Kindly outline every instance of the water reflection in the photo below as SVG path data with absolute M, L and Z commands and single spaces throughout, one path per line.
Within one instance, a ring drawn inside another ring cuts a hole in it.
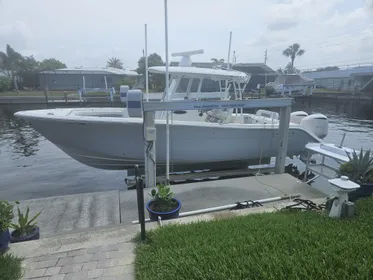
M 14 110 L 0 109 L 0 154 L 4 153 L 7 149 L 11 149 L 10 153 L 13 158 L 27 157 L 35 154 L 39 149 L 38 145 L 40 140 L 42 136 L 37 132 L 30 127 L 25 121 L 19 118 L 14 118 Z

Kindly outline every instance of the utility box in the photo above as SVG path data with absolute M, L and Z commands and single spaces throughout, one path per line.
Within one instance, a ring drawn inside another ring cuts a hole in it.
M 356 206 L 353 202 L 347 201 L 342 204 L 341 218 L 349 218 L 354 216 L 356 212 Z

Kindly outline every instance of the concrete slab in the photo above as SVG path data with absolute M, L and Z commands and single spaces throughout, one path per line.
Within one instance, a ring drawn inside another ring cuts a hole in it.
M 124 224 L 132 224 L 132 221 L 138 220 L 136 190 L 127 191 L 111 191 L 52 197 L 46 198 L 20 201 L 20 207 L 24 212 L 27 204 L 30 208 L 30 215 L 32 216 L 42 209 L 44 209 L 38 219 L 38 223 L 41 229 L 41 238 L 87 228 L 94 228 L 111 225 Z M 302 198 L 312 199 L 326 196 L 312 187 L 300 182 L 295 178 L 287 174 L 281 174 L 212 181 L 173 185 L 172 189 L 176 196 L 182 203 L 182 212 L 220 206 L 248 200 L 253 200 L 281 196 L 285 194 L 301 194 Z M 149 201 L 149 195 L 150 189 L 144 189 L 145 202 Z
M 325 194 L 302 182 L 288 174 L 273 174 L 271 175 L 231 179 L 214 181 L 200 182 L 185 184 L 173 185 L 172 190 L 177 198 L 181 200 L 182 204 L 181 212 L 203 209 L 206 208 L 232 204 L 246 200 L 255 200 L 285 195 L 300 194 L 302 198 L 312 199 L 325 197 Z M 137 213 L 137 208 L 136 191 L 126 191 L 120 192 L 121 214 L 121 221 L 126 224 L 138 220 Z M 145 203 L 150 199 L 149 193 L 150 189 L 144 189 Z
M 43 210 L 37 221 L 41 231 L 41 237 L 47 237 L 58 232 L 66 232 L 77 229 L 103 226 L 120 223 L 119 210 L 119 200 L 118 191 L 109 191 L 105 192 L 89 193 L 76 195 L 58 196 L 46 198 L 28 200 L 20 201 L 20 210 L 24 212 L 28 205 L 30 209 L 30 217 L 32 217 L 42 209 Z M 15 217 L 14 222 L 17 222 L 18 217 Z

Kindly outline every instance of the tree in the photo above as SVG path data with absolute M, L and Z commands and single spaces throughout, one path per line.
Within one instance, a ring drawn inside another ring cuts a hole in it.
M 117 58 L 113 57 L 114 58 L 110 58 L 107 62 L 107 65 L 105 66 L 119 69 L 123 69 L 123 64 L 121 60 Z
M 165 83 L 165 80 L 164 75 L 156 74 L 150 74 L 149 77 L 149 84 L 150 88 L 160 88 L 164 87 Z M 155 53 L 148 55 L 148 67 L 158 66 L 162 66 L 165 64 L 164 63 L 161 56 L 156 53 Z M 136 69 L 137 73 L 143 75 L 145 78 L 145 58 L 143 55 L 138 61 L 138 68 Z
M 156 53 L 155 53 L 148 55 L 148 67 L 159 66 L 163 66 L 164 64 L 164 63 L 161 56 Z M 138 61 L 138 67 L 136 70 L 138 74 L 145 75 L 145 58 L 143 55 Z
M 291 66 L 293 69 L 294 65 L 294 61 L 297 55 L 298 56 L 302 56 L 305 52 L 305 50 L 301 49 L 300 50 L 300 46 L 298 43 L 294 43 L 294 44 L 289 46 L 288 48 L 283 51 L 283 55 L 287 57 L 290 57 L 291 61 Z
M 58 60 L 54 58 L 47 58 L 49 59 L 44 59 L 43 61 L 39 63 L 39 71 L 48 71 L 65 68 L 67 67 L 66 64 L 65 64 Z
M 38 87 L 38 75 L 37 73 L 39 69 L 39 62 L 35 60 L 36 59 L 32 56 L 26 56 L 21 58 L 19 75 L 21 79 L 21 87 L 30 87 L 34 88 Z
M 35 60 L 35 59 L 32 54 L 31 56 L 27 56 L 23 57 L 22 58 L 20 62 L 20 71 L 25 72 L 34 72 L 38 70 L 39 68 L 39 62 Z
M 289 74 L 300 73 L 300 71 L 293 66 L 292 65 L 290 61 L 286 66 L 283 72 L 285 74 Z
M 18 75 L 20 68 L 21 62 L 23 58 L 21 54 L 17 52 L 8 44 L 6 46 L 6 52 L 0 52 L 0 68 L 3 73 L 12 80 L 14 84 L 14 88 L 18 91 L 18 86 L 17 81 Z
M 225 60 L 223 59 L 211 58 L 212 63 L 213 61 L 214 66 L 222 66 L 222 64 L 223 64 Z
M 284 74 L 284 71 L 281 67 L 276 70 L 277 73 Z

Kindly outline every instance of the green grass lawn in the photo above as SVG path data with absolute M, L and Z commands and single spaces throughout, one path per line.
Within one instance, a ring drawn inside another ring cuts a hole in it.
M 0 279 L 3 280 L 16 280 L 21 279 L 21 278 L 23 274 L 21 263 L 22 263 L 22 259 L 15 256 L 7 253 L 3 254 L 0 253 Z
M 136 271 L 138 279 L 166 279 L 219 279 L 223 280 L 234 279 L 284 279 L 288 280 L 297 279 L 339 279 L 373 279 L 373 199 L 369 198 L 357 202 L 358 213 L 356 217 L 348 219 L 330 219 L 324 213 L 310 212 L 279 211 L 274 213 L 255 214 L 251 215 L 183 225 L 171 225 L 147 232 L 148 242 L 136 246 Z

